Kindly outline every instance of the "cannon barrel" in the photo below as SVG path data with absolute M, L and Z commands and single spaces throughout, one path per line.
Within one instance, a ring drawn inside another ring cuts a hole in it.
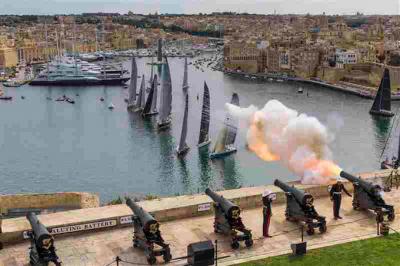
M 344 178 L 353 183 L 356 183 L 363 188 L 366 192 L 373 193 L 374 193 L 375 187 L 376 186 L 371 183 L 366 181 L 352 175 L 344 171 L 340 171 L 340 176 Z
M 139 219 L 141 223 L 145 230 L 147 230 L 149 229 L 151 224 L 158 223 L 152 215 L 146 211 L 141 207 L 134 202 L 129 198 L 126 200 L 126 204 L 130 207 L 133 212 Z
M 40 246 L 40 248 L 47 247 L 49 246 L 49 242 L 44 240 L 50 240 L 50 244 L 52 245 L 53 244 L 53 240 L 52 236 L 48 231 L 44 225 L 39 221 L 35 213 L 31 212 L 29 212 L 26 216 L 27 220 L 30 222 L 33 233 L 34 241 L 35 239 L 36 244 Z
M 312 195 L 294 187 L 287 184 L 277 179 L 274 181 L 274 185 L 282 189 L 284 192 L 292 194 L 299 203 L 304 206 L 308 204 L 306 204 L 308 198 L 313 198 Z
M 208 187 L 205 191 L 206 194 L 213 199 L 214 202 L 218 203 L 225 213 L 230 217 L 232 217 L 232 211 L 234 210 L 238 210 L 240 214 L 240 208 L 236 205 L 230 201 L 224 198 L 223 196 L 219 195 L 210 189 Z

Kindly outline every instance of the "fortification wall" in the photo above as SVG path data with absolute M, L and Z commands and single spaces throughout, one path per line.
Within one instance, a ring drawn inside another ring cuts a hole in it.
M 47 209 L 60 208 L 71 209 L 92 208 L 100 206 L 99 196 L 95 194 L 91 193 L 83 192 L 61 192 L 59 193 L 29 194 L 0 195 L 0 214 L 7 214 L 10 209 Z
M 116 205 L 67 211 L 41 215 L 39 215 L 40 221 L 54 234 L 61 234 L 66 235 L 86 231 L 107 230 L 131 225 L 132 212 L 129 207 L 124 204 Z M 203 194 L 197 194 L 195 195 L 189 195 L 164 198 L 139 202 L 138 204 L 153 215 L 160 222 L 213 214 L 213 209 L 212 200 L 207 196 Z M 277 193 L 277 199 L 273 204 L 281 204 L 286 202 L 285 194 L 278 188 L 272 185 L 264 186 L 243 188 L 218 192 L 220 194 L 239 205 L 242 209 L 246 209 L 258 207 L 262 205 L 261 195 L 267 189 Z M 0 243 L 7 244 L 24 240 L 25 233 L 30 230 L 29 222 L 23 217 L 4 220 L 1 228 L 0 239 Z M 298 188 L 302 189 L 311 194 L 316 198 L 329 196 L 327 185 L 302 185 L 298 182 L 291 182 Z M 379 179 L 390 175 L 390 170 L 371 172 L 358 175 L 365 179 Z M 351 192 L 353 188 L 352 183 L 345 183 L 346 188 Z

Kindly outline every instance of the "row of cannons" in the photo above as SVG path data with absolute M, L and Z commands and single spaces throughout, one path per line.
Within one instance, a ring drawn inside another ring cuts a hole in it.
M 165 242 L 161 235 L 159 222 L 149 213 L 130 199 L 129 198 L 125 201 L 133 213 L 133 225 L 134 227 L 133 246 L 143 250 L 149 264 L 154 264 L 156 261 L 156 257 L 162 256 L 166 263 L 171 261 L 172 257 L 169 244 Z M 211 190 L 207 188 L 205 192 L 214 202 L 215 217 L 214 224 L 214 232 L 223 234 L 229 237 L 233 249 L 239 248 L 239 243 L 244 242 L 245 246 L 249 248 L 253 245 L 253 240 L 251 230 L 245 227 L 240 216 L 240 209 L 237 205 Z M 287 201 L 285 216 L 288 221 L 300 222 L 306 226 L 308 235 L 313 235 L 317 227 L 322 234 L 327 231 L 326 219 L 318 214 L 314 207 L 314 200 L 312 195 L 285 183 L 279 180 L 275 180 L 274 185 L 282 189 L 285 193 Z M 378 185 L 360 179 L 342 171 L 340 176 L 352 182 L 354 186 L 353 208 L 356 210 L 371 210 L 376 213 L 378 222 L 382 222 L 386 216 L 388 221 L 393 221 L 395 217 L 393 206 L 386 204 L 381 194 L 382 188 Z M 30 233 L 31 241 L 30 261 L 31 265 L 40 266 L 47 265 L 51 261 L 56 265 L 62 265 L 55 251 L 54 243 L 54 239 L 43 224 L 42 225 L 33 212 L 26 215 L 32 227 L 32 232 Z

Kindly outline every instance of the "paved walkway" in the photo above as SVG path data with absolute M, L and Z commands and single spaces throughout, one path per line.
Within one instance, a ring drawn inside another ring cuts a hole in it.
M 254 246 L 249 249 L 242 246 L 238 251 L 231 251 L 229 241 L 223 236 L 215 235 L 213 231 L 213 217 L 209 216 L 186 219 L 163 223 L 161 227 L 162 233 L 166 241 L 170 243 L 173 257 L 185 256 L 187 245 L 193 242 L 219 239 L 220 256 L 231 255 L 219 263 L 227 265 L 252 259 L 282 254 L 290 252 L 290 243 L 300 241 L 300 232 L 296 224 L 285 221 L 284 216 L 285 205 L 273 205 L 273 214 L 271 228 L 272 238 L 265 239 L 261 238 L 262 213 L 261 208 L 243 211 L 242 216 L 245 224 L 252 229 L 255 240 Z M 57 252 L 62 261 L 64 266 L 72 265 L 102 266 L 112 262 L 115 257 L 119 256 L 124 260 L 139 263 L 147 263 L 143 253 L 132 248 L 132 228 L 125 228 L 93 233 L 89 233 L 66 237 L 56 236 L 56 242 Z M 352 241 L 376 236 L 376 225 L 374 215 L 370 213 L 354 211 L 351 206 L 351 198 L 344 196 L 341 215 L 345 218 L 337 221 L 332 218 L 332 204 L 328 198 L 320 198 L 316 200 L 316 207 L 319 213 L 327 217 L 328 232 L 322 235 L 317 233 L 313 236 L 305 236 L 309 248 L 314 248 Z M 26 242 L 7 247 L 0 251 L 0 266 L 28 265 L 28 253 L 29 243 Z M 388 203 L 397 206 L 396 213 L 400 211 L 400 191 L 395 190 L 385 194 L 385 198 Z M 390 226 L 395 229 L 400 229 L 400 216 Z M 185 261 L 175 261 L 175 265 L 183 265 Z M 120 265 L 129 265 L 122 262 Z

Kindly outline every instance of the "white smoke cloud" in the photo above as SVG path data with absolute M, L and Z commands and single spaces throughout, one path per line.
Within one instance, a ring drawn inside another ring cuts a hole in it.
M 291 170 L 302 178 L 302 182 L 309 184 L 326 183 L 330 180 L 327 177 L 335 173 L 337 169 L 331 170 L 337 166 L 330 162 L 325 162 L 331 159 L 332 155 L 329 148 L 329 144 L 332 138 L 327 129 L 317 118 L 309 116 L 305 114 L 300 114 L 296 111 L 287 107 L 277 100 L 269 100 L 262 109 L 252 106 L 245 108 L 241 108 L 230 104 L 226 104 L 228 111 L 234 116 L 240 119 L 247 121 L 248 127 L 247 142 L 250 147 L 259 157 L 265 160 L 271 160 L 278 158 Z M 269 156 L 270 152 L 274 156 Z

